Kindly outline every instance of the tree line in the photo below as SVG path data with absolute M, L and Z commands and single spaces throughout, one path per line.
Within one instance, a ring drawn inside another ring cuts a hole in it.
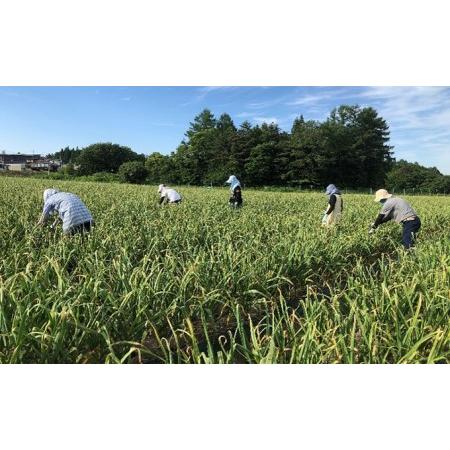
M 283 131 L 276 123 L 253 125 L 247 121 L 237 128 L 228 114 L 222 114 L 218 119 L 207 109 L 197 115 L 185 134 L 185 138 L 171 155 L 151 154 L 146 163 L 151 181 L 164 180 L 171 183 L 200 185 L 211 184 L 221 184 L 232 172 L 248 186 L 278 185 L 291 186 L 321 186 L 331 181 L 346 187 L 377 186 L 383 180 L 392 162 L 392 147 L 388 146 L 389 130 L 384 118 L 379 117 L 375 109 L 344 105 L 332 111 L 324 122 L 305 120 L 302 115 L 294 121 L 290 132 Z
M 168 155 L 155 152 L 147 156 L 134 152 L 131 148 L 109 143 L 97 143 L 82 149 L 71 149 L 67 147 L 49 156 L 61 160 L 65 166 L 63 170 L 70 175 L 91 175 L 101 173 L 116 174 L 121 181 L 136 183 L 207 185 L 223 185 L 230 174 L 235 174 L 247 186 L 269 186 L 322 187 L 330 182 L 346 188 L 377 188 L 383 185 L 392 189 L 418 189 L 442 192 L 450 191 L 449 177 L 443 175 L 435 168 L 427 168 L 401 160 L 396 162 L 393 156 L 393 147 L 389 145 L 389 126 L 373 107 L 343 105 L 334 109 L 324 121 L 306 120 L 301 116 L 294 120 L 290 132 L 283 131 L 276 123 L 252 124 L 246 120 L 237 128 L 229 114 L 223 114 L 216 118 L 210 110 L 206 109 L 196 116 L 186 132 L 184 138 L 175 151 Z
M 450 175 L 444 175 L 435 167 L 428 168 L 415 163 L 408 162 L 404 160 L 400 160 L 395 162 L 392 168 L 388 173 L 386 179 L 386 185 L 391 191 L 398 192 L 405 190 L 409 192 L 426 193 L 450 193 Z

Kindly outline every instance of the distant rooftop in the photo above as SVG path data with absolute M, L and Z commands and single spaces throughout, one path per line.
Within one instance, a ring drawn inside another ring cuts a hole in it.
M 0 154 L 0 155 L 11 156 L 24 156 L 31 157 L 40 156 L 40 154 L 29 154 L 17 152 L 15 153 L 11 153 L 3 151 Z
M 40 154 L 30 154 L 32 155 L 27 154 L 15 153 L 16 154 L 2 153 L 4 152 L 0 153 L 0 161 L 3 165 L 4 164 L 25 163 L 29 161 L 34 161 L 42 159 Z

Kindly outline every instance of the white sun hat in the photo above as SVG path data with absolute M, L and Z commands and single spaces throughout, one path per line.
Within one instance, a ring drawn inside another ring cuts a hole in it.
M 57 189 L 45 189 L 43 193 L 43 197 L 44 203 L 48 200 L 49 197 L 59 192 Z
M 390 198 L 393 196 L 387 190 L 383 189 L 376 190 L 374 202 L 378 202 L 381 200 Z

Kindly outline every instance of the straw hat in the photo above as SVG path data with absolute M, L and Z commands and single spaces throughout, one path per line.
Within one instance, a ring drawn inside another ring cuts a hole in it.
M 381 200 L 390 198 L 393 196 L 387 190 L 383 189 L 376 190 L 374 202 L 378 202 Z

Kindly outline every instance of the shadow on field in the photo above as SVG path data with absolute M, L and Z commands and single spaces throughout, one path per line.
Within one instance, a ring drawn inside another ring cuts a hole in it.
M 246 298 L 237 298 L 234 304 L 216 304 L 203 311 L 201 307 L 190 312 L 188 317 L 166 318 L 163 322 L 155 323 L 147 331 L 145 339 L 139 343 L 134 343 L 135 350 L 131 352 L 126 361 L 130 363 L 180 363 L 205 362 L 205 358 L 217 363 L 219 352 L 227 362 L 240 363 L 250 363 L 255 361 L 255 357 L 252 353 L 252 333 L 256 331 L 263 342 L 274 333 L 274 322 L 281 333 L 291 326 L 294 333 L 300 330 L 305 313 L 307 302 L 318 302 L 331 303 L 336 296 L 347 289 L 348 280 L 357 264 L 363 264 L 372 279 L 382 278 L 383 272 L 383 265 L 395 259 L 399 249 L 391 242 L 383 242 L 377 247 L 373 247 L 363 256 L 358 255 L 357 250 L 349 257 L 342 259 L 339 266 L 325 264 L 319 257 L 315 265 L 308 263 L 305 269 L 296 271 L 294 267 L 282 275 L 292 282 L 268 294 L 262 302 Z M 69 275 L 76 277 L 79 264 L 83 265 L 83 259 L 76 251 L 67 256 L 64 268 Z M 341 314 L 347 316 L 350 312 L 350 304 L 339 300 L 338 307 Z M 114 344 L 118 354 L 125 355 L 131 346 L 118 342 Z M 291 346 L 290 338 L 286 338 L 285 347 Z M 99 362 L 103 359 L 99 352 Z
M 394 260 L 397 248 L 390 248 L 388 252 L 385 245 L 362 258 L 349 258 L 338 274 L 326 269 L 321 271 L 320 267 L 316 268 L 314 282 L 304 285 L 301 280 L 286 287 L 278 298 L 274 296 L 263 303 L 253 305 L 249 303 L 239 306 L 240 314 L 230 308 L 217 313 L 217 317 L 213 317 L 214 311 L 203 311 L 196 317 L 185 319 L 176 328 L 168 321 L 157 330 L 153 328 L 142 343 L 142 348 L 129 362 L 136 363 L 197 362 L 202 362 L 201 353 L 207 357 L 220 351 L 224 354 L 232 352 L 232 363 L 248 363 L 253 361 L 247 344 L 251 342 L 251 333 L 257 326 L 263 334 L 273 332 L 272 326 L 274 322 L 283 326 L 293 317 L 292 323 L 297 332 L 301 326 L 301 320 L 304 315 L 306 301 L 330 303 L 335 295 L 346 290 L 348 279 L 357 261 L 362 262 L 372 279 L 380 279 L 383 273 L 383 265 Z M 339 302 L 340 313 L 345 316 L 350 315 L 350 305 L 346 302 Z

